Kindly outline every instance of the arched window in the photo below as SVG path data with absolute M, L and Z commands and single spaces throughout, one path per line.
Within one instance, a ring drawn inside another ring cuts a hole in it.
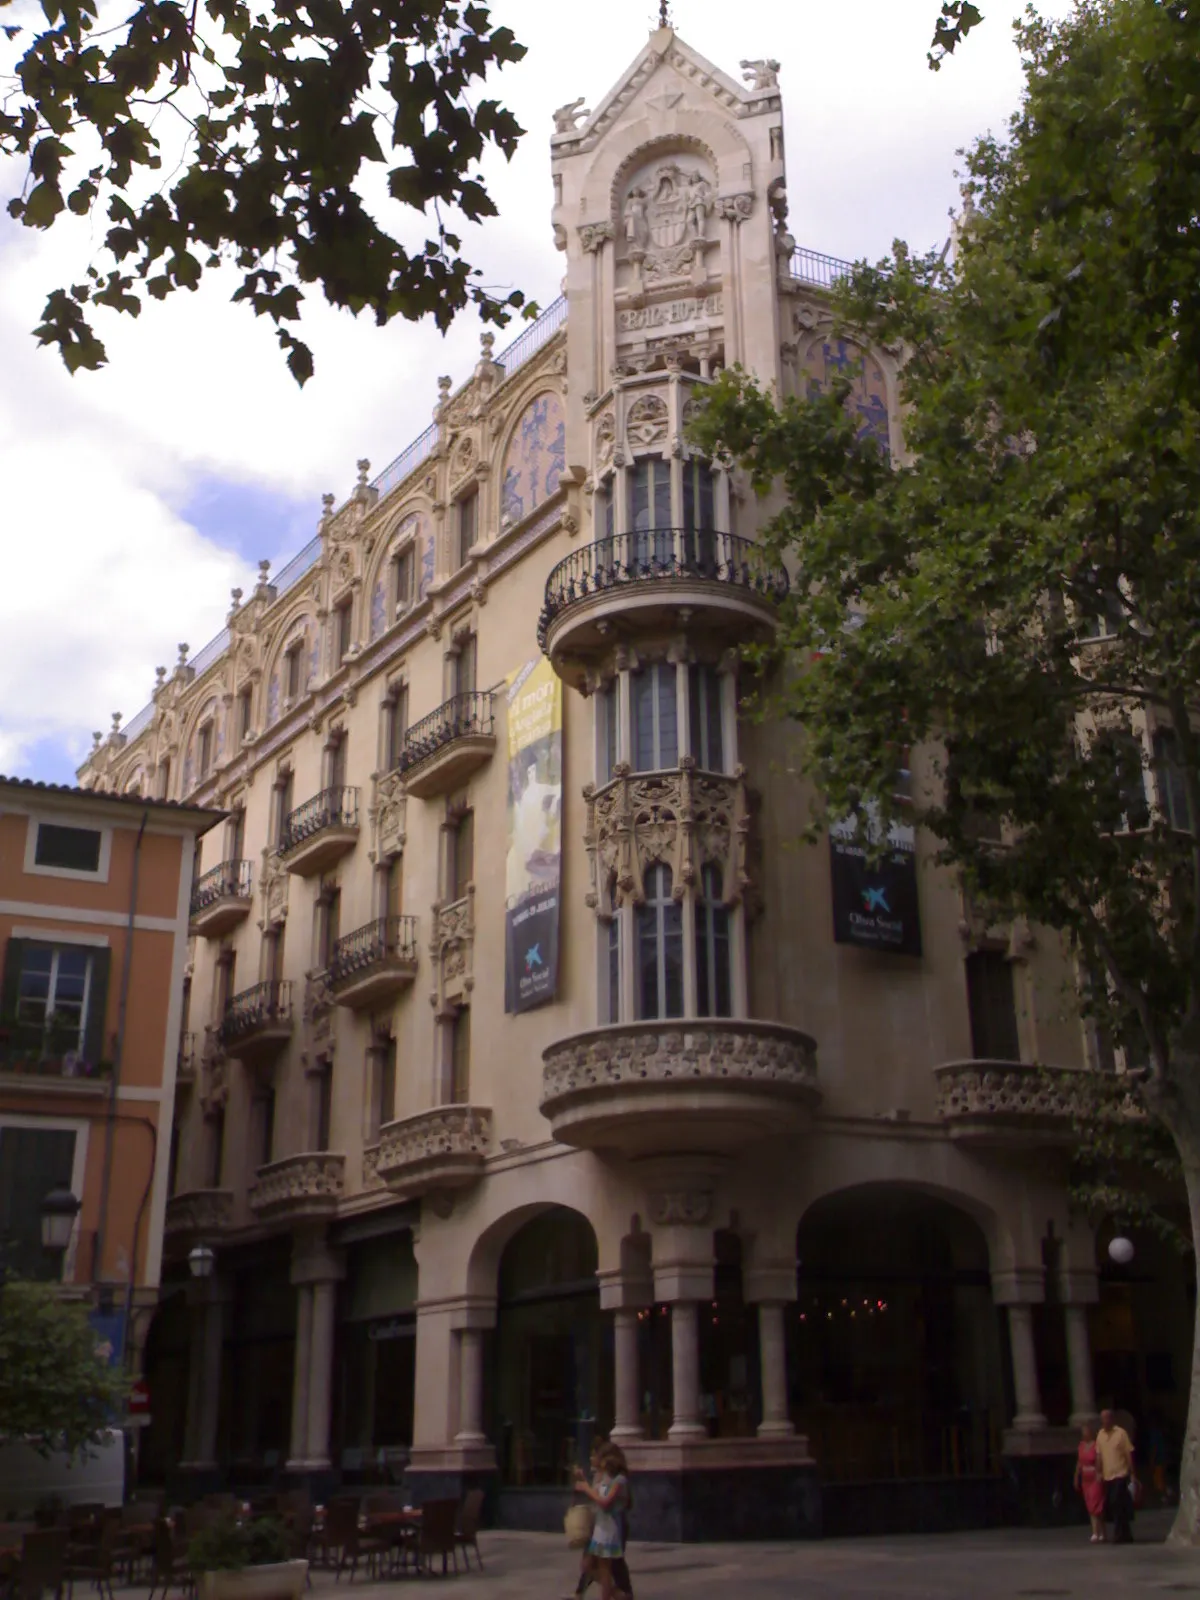
M 697 979 L 697 1015 L 726 1017 L 731 1015 L 730 950 L 728 912 L 721 899 L 721 875 L 717 866 L 710 863 L 703 868 L 695 904 Z
M 647 873 L 645 881 L 646 899 L 637 912 L 638 1013 L 641 1019 L 680 1017 L 683 1013 L 683 966 L 682 909 L 672 894 L 672 872 L 668 866 L 659 863 Z

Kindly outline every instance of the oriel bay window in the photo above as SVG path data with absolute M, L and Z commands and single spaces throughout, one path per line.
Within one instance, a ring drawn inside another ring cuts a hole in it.
M 716 669 L 707 665 L 694 665 L 688 668 L 690 752 L 700 769 L 719 773 L 725 770 L 723 758 L 721 678 Z
M 646 661 L 627 673 L 617 673 L 593 697 L 596 721 L 595 747 L 598 784 L 609 782 L 618 759 L 627 759 L 635 772 L 667 771 L 679 768 L 681 755 L 690 755 L 699 769 L 710 772 L 730 772 L 737 758 L 725 729 L 733 730 L 726 714 L 734 692 L 733 678 L 713 664 Z M 628 736 L 622 739 L 622 677 L 628 680 Z

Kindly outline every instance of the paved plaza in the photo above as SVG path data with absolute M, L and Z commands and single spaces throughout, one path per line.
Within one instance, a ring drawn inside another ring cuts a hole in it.
M 1087 1530 L 1008 1530 L 965 1534 L 820 1541 L 806 1544 L 680 1545 L 644 1542 L 630 1546 L 630 1562 L 638 1600 L 751 1595 L 766 1600 L 863 1600 L 884 1594 L 915 1600 L 1015 1600 L 1019 1597 L 1073 1597 L 1102 1600 L 1120 1595 L 1135 1600 L 1161 1595 L 1200 1595 L 1200 1552 L 1177 1551 L 1163 1546 L 1171 1514 L 1154 1511 L 1138 1518 L 1139 1543 L 1123 1548 L 1090 1546 Z M 475 1600 L 556 1600 L 572 1591 L 578 1560 L 559 1537 L 493 1531 L 480 1536 L 485 1570 L 451 1579 L 403 1579 L 389 1584 L 341 1583 L 336 1589 L 364 1600 L 396 1600 L 405 1593 L 431 1593 L 436 1589 Z M 334 1590 L 332 1578 L 318 1572 L 314 1588 Z

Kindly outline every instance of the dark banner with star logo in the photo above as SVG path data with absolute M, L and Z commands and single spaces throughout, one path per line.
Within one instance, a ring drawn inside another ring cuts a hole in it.
M 505 916 L 506 926 L 505 1011 L 516 1014 L 535 1008 L 556 998 L 558 970 L 562 776 L 562 684 L 546 659 L 541 658 L 522 667 L 509 681 L 507 690 L 508 820 Z
M 922 954 L 914 828 L 901 824 L 892 825 L 884 852 L 877 857 L 868 851 L 866 839 L 872 825 L 865 816 L 830 825 L 830 837 L 834 934 L 835 942 L 893 953 L 918 956 Z

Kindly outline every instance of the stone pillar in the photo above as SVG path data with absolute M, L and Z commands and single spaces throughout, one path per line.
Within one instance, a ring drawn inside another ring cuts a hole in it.
M 189 1388 L 186 1439 L 187 1466 L 211 1470 L 216 1467 L 225 1301 L 223 1286 L 214 1278 L 202 1284 L 191 1331 Z
M 644 1433 L 640 1423 L 640 1387 L 637 1310 L 622 1307 L 614 1312 L 614 1384 L 615 1418 L 611 1436 L 614 1441 L 621 1442 L 641 1439 Z
M 289 1467 L 300 1467 L 305 1463 L 308 1440 L 308 1407 L 311 1364 L 313 1295 L 311 1284 L 303 1283 L 297 1287 L 297 1312 L 294 1354 L 294 1374 Z
M 460 1334 L 460 1424 L 454 1442 L 458 1447 L 474 1447 L 488 1444 L 483 1428 L 483 1330 L 478 1327 L 464 1327 Z
M 329 1463 L 329 1445 L 336 1300 L 336 1280 L 326 1279 L 314 1283 L 311 1288 L 311 1351 L 307 1419 L 307 1437 L 306 1460 L 309 1467 L 326 1467 Z
M 1078 1428 L 1085 1422 L 1095 1423 L 1096 1410 L 1086 1304 L 1068 1304 L 1064 1309 L 1071 1398 L 1070 1426 Z
M 1011 1303 L 1007 1306 L 1016 1408 L 1013 1426 L 1016 1430 L 1033 1431 L 1046 1427 L 1046 1419 L 1042 1410 L 1033 1331 L 1032 1306 L 1027 1303 Z
M 673 1420 L 667 1437 L 674 1441 L 706 1437 L 706 1430 L 700 1416 L 699 1352 L 697 1304 L 692 1301 L 676 1301 L 671 1307 L 673 1394 Z
M 205 1304 L 192 1296 L 190 1305 L 188 1381 L 183 1459 L 182 1464 L 189 1467 L 199 1463 L 202 1398 L 203 1393 L 206 1311 Z
M 762 1400 L 762 1420 L 757 1431 L 760 1436 L 791 1436 L 795 1431 L 788 1412 L 784 1310 L 779 1303 L 760 1303 L 758 1307 Z

